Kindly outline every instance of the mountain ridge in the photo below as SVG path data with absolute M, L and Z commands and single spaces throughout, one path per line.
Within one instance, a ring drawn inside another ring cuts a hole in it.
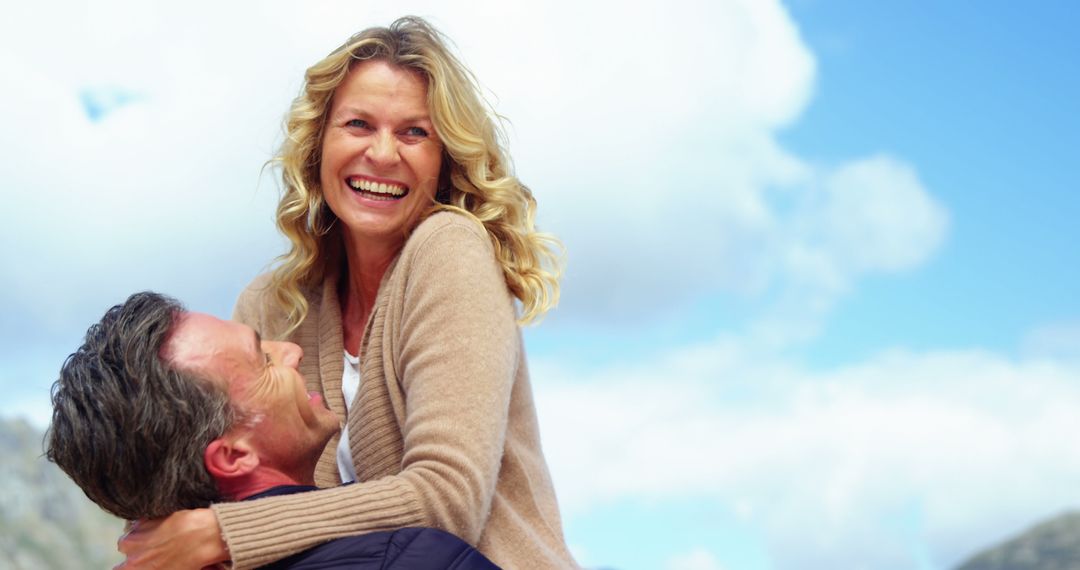
M 116 550 L 116 541 L 123 530 L 123 522 L 98 508 L 60 469 L 45 458 L 43 451 L 43 433 L 22 419 L 0 418 L 0 455 L 5 459 L 0 465 L 0 548 L 0 566 L 15 570 L 49 568 L 110 568 L 122 560 Z
M 1037 523 L 1013 537 L 978 552 L 961 565 L 957 566 L 955 570 L 1072 570 L 1080 568 L 1080 511 L 1068 511 Z

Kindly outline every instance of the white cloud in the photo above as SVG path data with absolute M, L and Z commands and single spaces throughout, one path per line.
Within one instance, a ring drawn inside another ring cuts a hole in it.
M 923 546 L 939 564 L 951 563 L 1039 518 L 1079 504 L 1080 453 L 1067 435 L 1080 431 L 1080 367 L 1060 361 L 1012 361 L 983 351 L 887 352 L 867 361 L 822 371 L 811 371 L 776 356 L 762 358 L 727 340 L 671 353 L 655 361 L 614 367 L 584 377 L 544 361 L 535 368 L 547 453 L 569 518 L 618 501 L 712 500 L 729 506 L 762 532 L 777 568 L 848 567 L 857 560 L 868 568 L 908 568 Z
M 1064 321 L 1047 324 L 1035 329 L 1025 336 L 1021 346 L 1023 353 L 1033 358 L 1065 359 L 1080 362 L 1080 321 Z
M 577 318 L 612 323 L 636 319 L 645 321 L 707 295 L 736 293 L 786 314 L 794 303 L 806 318 L 806 336 L 818 326 L 822 316 L 864 273 L 911 270 L 937 250 L 948 226 L 946 210 L 924 188 L 911 164 L 887 155 L 858 158 L 833 166 L 815 164 L 782 148 L 775 132 L 798 118 L 811 98 L 816 64 L 786 12 L 777 2 L 730 1 L 690 10 L 632 11 L 616 26 L 596 26 L 587 8 L 579 19 L 551 26 L 574 40 L 542 51 L 510 54 L 493 52 L 479 62 L 498 60 L 521 76 L 500 86 L 505 111 L 513 120 L 518 165 L 539 196 L 541 222 L 565 239 L 570 254 L 563 305 L 556 320 Z M 585 50 L 584 39 L 603 48 L 596 55 Z M 524 57 L 520 66 L 509 66 L 508 58 Z
M 665 568 L 668 570 L 723 570 L 724 566 L 718 562 L 711 552 L 703 548 L 699 548 L 686 553 L 674 556 L 666 563 Z
M 944 206 L 925 189 L 911 166 L 893 157 L 879 155 L 849 162 L 835 169 L 818 171 L 797 193 L 797 202 L 776 227 L 777 236 L 770 248 L 751 250 L 775 261 L 771 278 L 776 285 L 749 329 L 756 342 L 780 348 L 815 337 L 837 301 L 855 286 L 858 279 L 867 274 L 903 271 L 923 264 L 944 242 L 948 226 L 948 214 Z
M 822 235 L 824 248 L 836 257 L 838 264 L 857 270 L 897 271 L 921 264 L 943 241 L 948 217 L 943 207 L 926 192 L 911 166 L 885 156 L 878 156 L 845 165 L 829 175 L 825 190 L 827 199 L 822 216 L 815 221 L 824 225 L 816 230 Z
M 777 3 L 732 1 L 679 9 L 628 11 L 629 24 L 589 26 L 565 45 L 566 53 L 545 54 L 538 75 L 553 79 L 542 88 L 556 90 L 539 102 L 520 92 L 506 98 L 520 137 L 519 165 L 540 196 L 541 220 L 565 239 L 570 253 L 564 310 L 583 316 L 657 315 L 682 300 L 720 289 L 752 292 L 763 287 L 770 271 L 770 260 L 758 254 L 773 247 L 780 221 L 768 188 L 795 184 L 807 176 L 807 165 L 778 146 L 772 132 L 801 113 L 812 90 L 814 62 L 784 10 Z M 602 48 L 591 54 L 583 38 Z M 520 80 L 517 85 L 531 90 L 532 83 Z
M 9 21 L 12 42 L 0 50 L 0 57 L 17 80 L 5 88 L 0 116 L 6 127 L 0 136 L 6 159 L 0 169 L 6 188 L 5 203 L 15 215 L 0 230 L 6 248 L 0 260 L 9 270 L 7 305 L 17 308 L 31 328 L 64 331 L 87 324 L 107 306 L 139 288 L 156 287 L 204 306 L 208 300 L 232 296 L 279 248 L 270 219 L 274 191 L 268 182 L 259 190 L 259 169 L 273 147 L 281 113 L 289 101 L 288 82 L 258 75 L 284 47 L 265 46 L 262 60 L 254 58 L 256 46 L 236 43 L 227 29 L 211 24 L 197 34 L 184 32 L 198 21 L 196 13 L 174 13 L 167 6 L 124 4 L 124 25 L 117 25 L 107 4 L 90 9 L 71 6 L 70 18 L 56 18 L 40 10 Z M 132 93 L 133 99 L 95 121 L 85 113 L 80 97 L 87 93 Z M 246 66 L 220 54 L 249 55 Z M 219 15 L 240 30 L 250 30 L 225 13 Z

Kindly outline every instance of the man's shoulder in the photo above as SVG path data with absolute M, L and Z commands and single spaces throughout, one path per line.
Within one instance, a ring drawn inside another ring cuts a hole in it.
M 462 570 L 490 570 L 498 568 L 477 550 L 452 534 L 433 528 L 405 528 L 400 530 L 375 532 L 336 539 L 290 557 L 264 568 L 272 570 L 328 570 L 332 569 L 439 570 L 447 569 Z
M 402 570 L 418 568 L 466 570 L 498 570 L 498 567 L 476 549 L 457 536 L 435 528 L 404 528 L 391 533 L 387 550 L 385 567 L 389 570 Z

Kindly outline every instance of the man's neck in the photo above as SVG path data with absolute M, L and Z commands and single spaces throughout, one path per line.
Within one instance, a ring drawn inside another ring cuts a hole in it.
M 224 499 L 230 501 L 238 501 L 263 492 L 274 487 L 285 485 L 314 485 L 313 476 L 302 481 L 273 469 L 266 469 L 260 468 L 245 476 L 228 480 L 217 479 L 218 488 Z

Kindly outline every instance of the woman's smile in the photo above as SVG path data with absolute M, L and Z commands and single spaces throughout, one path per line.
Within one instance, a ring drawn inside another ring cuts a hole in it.
M 360 176 L 350 176 L 346 178 L 346 184 L 355 191 L 358 196 L 365 199 L 380 201 L 391 201 L 400 200 L 406 197 L 409 192 L 409 187 L 399 182 Z

